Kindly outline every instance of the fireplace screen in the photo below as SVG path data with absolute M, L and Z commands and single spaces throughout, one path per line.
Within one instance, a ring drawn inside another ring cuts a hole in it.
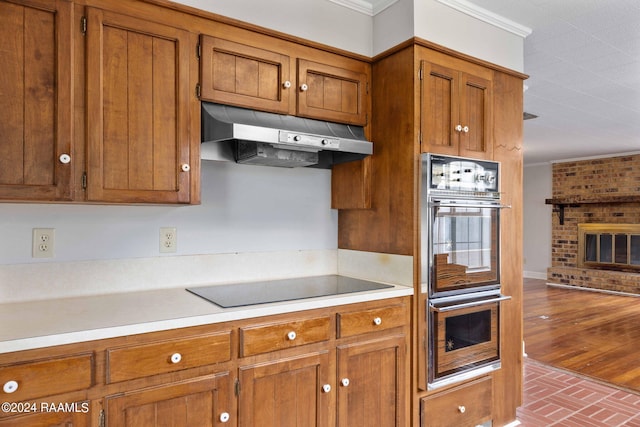
M 578 224 L 578 267 L 597 268 L 605 268 L 622 270 L 629 269 L 640 269 L 640 225 L 624 224 Z

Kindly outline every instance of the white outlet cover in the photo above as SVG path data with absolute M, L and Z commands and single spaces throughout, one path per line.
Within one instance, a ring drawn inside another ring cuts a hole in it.
M 159 249 L 160 253 L 173 253 L 177 251 L 177 228 L 173 227 L 161 227 L 159 234 Z
M 32 238 L 32 258 L 53 258 L 55 255 L 55 229 L 51 228 L 34 228 Z

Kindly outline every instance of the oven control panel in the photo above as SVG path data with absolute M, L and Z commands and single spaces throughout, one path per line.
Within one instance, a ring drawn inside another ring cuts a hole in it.
M 497 162 L 472 159 L 434 154 L 425 154 L 426 160 L 426 166 L 423 159 L 423 167 L 427 166 L 428 190 L 440 190 L 474 192 L 486 192 L 491 193 L 498 192 L 499 186 L 499 163 Z

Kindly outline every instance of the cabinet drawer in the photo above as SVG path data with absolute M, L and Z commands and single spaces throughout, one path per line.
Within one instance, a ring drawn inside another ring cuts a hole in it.
M 274 351 L 327 340 L 330 338 L 330 316 L 316 318 L 248 327 L 240 328 L 241 357 Z
M 0 367 L 0 383 L 3 387 L 0 395 L 3 401 L 22 401 L 90 388 L 93 384 L 93 352 L 67 357 L 48 360 L 36 361 L 4 367 Z
M 337 317 L 338 327 L 338 338 L 347 337 L 360 334 L 384 330 L 402 326 L 406 323 L 406 308 L 403 304 L 379 308 L 343 313 L 338 313 Z
M 231 352 L 231 331 L 221 333 L 154 343 L 123 348 L 116 348 L 107 350 L 107 382 L 110 383 L 197 367 L 226 361 L 230 360 Z
M 422 427 L 473 426 L 484 423 L 492 418 L 492 382 L 491 377 L 486 377 L 463 386 L 446 391 L 435 396 L 422 399 L 421 403 L 422 419 Z

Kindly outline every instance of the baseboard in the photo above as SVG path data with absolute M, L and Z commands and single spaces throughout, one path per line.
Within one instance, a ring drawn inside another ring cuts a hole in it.
M 616 291 L 603 289 L 583 287 L 584 286 L 575 286 L 564 284 L 560 284 L 551 282 L 547 282 L 547 286 L 562 288 L 567 289 L 584 291 L 591 292 L 610 294 L 614 295 L 636 297 L 640 297 L 640 294 Z
M 523 271 L 523 276 L 524 278 L 541 279 L 546 280 L 547 278 L 547 273 L 545 272 L 525 271 Z

